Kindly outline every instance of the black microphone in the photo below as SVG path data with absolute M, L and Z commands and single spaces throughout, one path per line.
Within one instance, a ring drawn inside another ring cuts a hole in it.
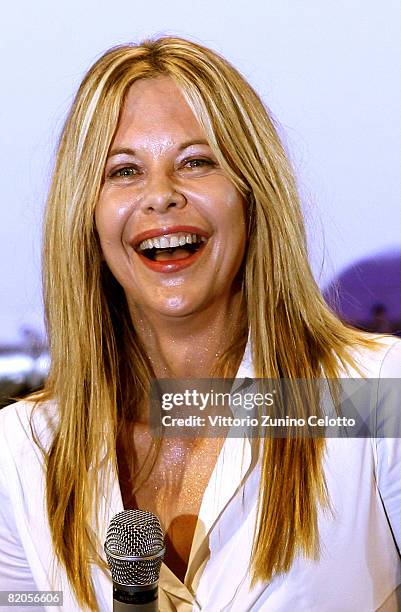
M 159 519 L 151 512 L 139 510 L 124 510 L 113 517 L 108 528 L 104 547 L 113 582 L 113 612 L 158 612 L 158 583 L 161 565 L 165 551 L 164 536 Z

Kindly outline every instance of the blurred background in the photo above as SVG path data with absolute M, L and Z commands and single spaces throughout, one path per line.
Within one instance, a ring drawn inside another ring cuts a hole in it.
M 60 130 L 76 90 L 87 68 L 110 46 L 163 34 L 184 36 L 219 51 L 238 68 L 253 85 L 280 124 L 281 135 L 297 173 L 307 224 L 311 264 L 316 278 L 327 299 L 347 321 L 367 330 L 398 333 L 401 328 L 401 242 L 400 169 L 401 135 L 400 124 L 401 90 L 399 86 L 401 7 L 398 0 L 324 0 L 180 0 L 139 2 L 134 0 L 123 5 L 97 0 L 59 2 L 18 0 L 3 7 L 0 28 L 2 98 L 0 112 L 1 147 L 0 252 L 0 405 L 5 405 L 10 399 L 42 384 L 49 365 L 43 321 L 40 272 L 41 219 Z

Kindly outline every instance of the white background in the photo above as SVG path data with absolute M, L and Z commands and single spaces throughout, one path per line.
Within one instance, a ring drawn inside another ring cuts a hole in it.
M 123 3 L 99 0 L 40 1 L 23 0 L 2 6 L 0 31 L 1 61 L 0 154 L 1 181 L 0 216 L 0 343 L 18 341 L 21 326 L 28 323 L 42 330 L 42 311 L 40 291 L 40 245 L 41 219 L 59 132 L 75 91 L 85 71 L 102 52 L 113 45 L 161 34 L 175 34 L 196 40 L 219 51 L 243 73 L 259 93 L 283 127 L 286 145 L 294 162 L 304 202 L 314 272 L 322 288 L 344 268 L 368 256 L 401 249 L 400 174 L 401 131 L 400 126 L 401 91 L 400 86 L 401 10 L 399 0 L 168 0 L 128 0 Z

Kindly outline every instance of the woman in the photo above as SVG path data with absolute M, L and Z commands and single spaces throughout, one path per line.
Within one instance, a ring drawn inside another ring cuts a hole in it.
M 246 441 L 214 438 L 165 440 L 154 444 L 148 422 L 147 396 L 150 378 L 265 377 L 303 378 L 355 376 L 400 377 L 400 344 L 386 337 L 374 339 L 342 324 L 324 303 L 308 266 L 302 217 L 293 175 L 273 124 L 257 95 L 233 67 L 212 51 L 179 38 L 163 38 L 138 45 L 125 45 L 108 51 L 88 72 L 79 90 L 62 135 L 46 212 L 44 254 L 44 291 L 52 367 L 44 391 L 2 412 L 1 478 L 2 518 L 0 548 L 4 568 L 1 578 L 1 589 L 63 589 L 65 610 L 111 609 L 111 585 L 101 548 L 110 518 L 125 506 L 154 510 L 167 533 L 167 554 L 160 578 L 160 610 L 396 610 L 401 565 L 394 537 L 400 545 L 401 447 L 397 440 L 272 439 L 252 448 Z

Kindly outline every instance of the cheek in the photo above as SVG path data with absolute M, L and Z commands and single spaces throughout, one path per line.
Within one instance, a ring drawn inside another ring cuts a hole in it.
M 121 202 L 117 202 L 113 199 L 101 197 L 95 209 L 95 221 L 96 227 L 102 246 L 108 244 L 117 240 L 121 240 L 124 228 L 131 212 L 131 207 L 128 201 Z
M 224 234 L 229 234 L 230 238 L 230 243 L 238 249 L 242 251 L 245 247 L 246 241 L 246 216 L 245 207 L 246 207 L 244 199 L 236 191 L 230 194 L 230 197 L 226 197 L 224 204 L 221 208 L 221 213 L 219 222 Z
M 236 268 L 240 266 L 244 256 L 246 247 L 246 238 L 247 232 L 246 227 L 245 204 L 244 199 L 236 194 L 236 197 L 230 202 L 229 213 L 228 215 L 230 220 L 230 235 L 229 239 L 232 246 L 231 252 L 231 256 L 233 259 L 233 264 Z

